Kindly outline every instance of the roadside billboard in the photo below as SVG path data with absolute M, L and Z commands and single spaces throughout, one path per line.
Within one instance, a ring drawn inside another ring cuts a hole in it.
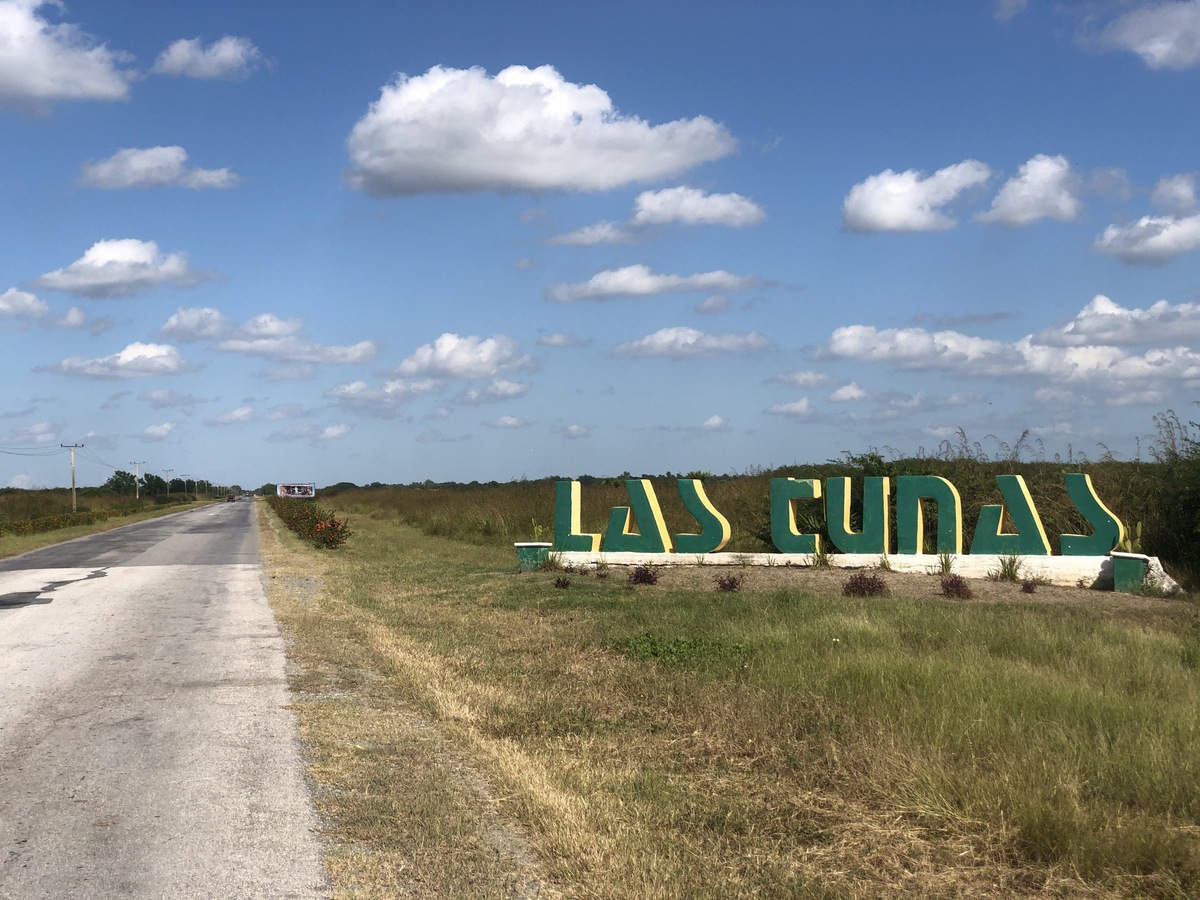
M 281 483 L 277 485 L 277 495 L 284 498 L 307 499 L 314 499 L 316 490 L 314 483 Z

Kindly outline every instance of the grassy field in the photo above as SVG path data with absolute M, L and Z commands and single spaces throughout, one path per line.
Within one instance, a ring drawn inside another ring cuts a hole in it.
M 0 558 L 7 558 L 84 536 L 114 529 L 138 522 L 182 511 L 207 501 L 175 504 L 168 506 L 146 505 L 136 510 L 125 510 L 120 514 L 94 523 L 75 525 L 34 534 L 0 534 Z
M 560 571 L 517 575 L 512 547 L 467 544 L 422 533 L 400 520 L 400 511 L 358 504 L 345 548 L 319 552 L 286 531 L 262 503 L 258 505 L 269 596 L 289 640 L 295 704 L 331 842 L 328 862 L 340 897 L 1128 897 L 1184 898 L 1200 895 L 1200 613 L 1195 603 L 1042 587 L 1030 598 L 1018 585 L 982 583 L 973 601 L 941 599 L 935 577 L 885 574 L 890 598 L 842 598 L 843 573 L 796 569 L 747 570 L 740 591 L 718 591 L 711 566 L 664 573 L 658 584 L 636 586 L 615 566 L 604 578 Z

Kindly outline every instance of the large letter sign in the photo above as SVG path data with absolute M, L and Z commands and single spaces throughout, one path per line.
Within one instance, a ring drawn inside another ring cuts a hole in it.
M 678 534 L 674 536 L 676 551 L 680 553 L 703 554 L 721 551 L 731 539 L 731 530 L 729 522 L 712 504 L 706 494 L 700 481 L 696 479 L 677 479 L 677 485 L 680 497 L 687 510 L 702 528 L 699 534 Z
M 771 482 L 770 503 L 772 541 L 781 553 L 819 554 L 820 550 L 820 534 L 801 534 L 798 530 L 795 515 L 794 501 L 800 499 L 819 499 L 821 495 L 821 481 L 813 479 L 773 478 Z
M 1050 545 L 1022 475 L 997 475 L 996 479 L 1003 498 L 1008 505 L 1008 512 L 1017 529 L 1015 534 L 1004 534 L 1001 530 L 1005 507 L 1001 505 L 986 505 L 981 509 L 971 549 L 971 554 L 1026 555 L 1050 555 Z
M 864 483 L 862 522 L 862 531 L 857 533 L 851 530 L 850 489 L 850 478 L 829 478 L 826 483 L 826 520 L 829 537 L 834 546 L 843 553 L 886 554 L 889 546 L 889 504 L 890 480 L 886 477 L 865 477 Z
M 554 549 L 561 551 L 575 551 L 596 552 L 600 549 L 601 538 L 600 534 L 582 533 L 581 518 L 580 485 L 578 481 L 558 481 L 556 487 L 554 526 Z
M 699 479 L 676 479 L 680 501 L 699 527 L 699 532 L 670 535 L 650 479 L 628 479 L 625 483 L 630 505 L 612 508 L 604 534 L 582 532 L 579 482 L 562 480 L 556 484 L 554 550 L 563 551 L 698 555 L 720 552 L 731 539 L 730 523 L 709 499 Z M 865 477 L 860 531 L 852 530 L 851 478 L 829 478 L 823 487 L 821 480 L 783 477 L 770 479 L 771 539 L 780 554 L 821 554 L 822 534 L 801 532 L 797 522 L 797 503 L 823 501 L 827 535 L 834 548 L 844 554 L 884 556 L 891 549 L 891 480 L 886 477 Z M 896 547 L 900 556 L 922 555 L 926 548 L 925 503 L 936 505 L 937 522 L 935 553 L 963 554 L 961 497 L 953 484 L 940 476 L 897 476 L 895 501 Z M 1003 503 L 982 506 L 969 553 L 973 555 L 1050 556 L 1051 545 L 1022 475 L 996 475 L 996 480 Z M 1102 556 L 1113 550 L 1124 537 L 1124 526 L 1098 498 L 1088 474 L 1064 474 L 1067 495 L 1094 532 L 1089 535 L 1061 534 L 1060 547 L 1062 556 Z M 1004 531 L 1006 513 L 1015 530 Z
M 922 500 L 931 500 L 937 503 L 937 524 L 936 553 L 962 554 L 962 524 L 961 497 L 952 483 L 939 476 L 899 476 L 897 480 L 897 547 L 899 555 L 912 555 L 924 553 L 925 539 Z
M 613 552 L 628 552 L 655 553 L 672 552 L 672 545 L 655 492 L 648 479 L 630 479 L 625 482 L 631 506 L 613 508 L 610 513 L 608 527 L 605 533 L 604 548 Z M 641 532 L 632 532 L 631 513 Z
M 1089 475 L 1075 473 L 1064 475 L 1068 495 L 1078 510 L 1093 528 L 1094 534 L 1090 536 L 1064 534 L 1060 536 L 1061 552 L 1064 556 L 1105 555 L 1124 541 L 1124 526 L 1096 495 Z

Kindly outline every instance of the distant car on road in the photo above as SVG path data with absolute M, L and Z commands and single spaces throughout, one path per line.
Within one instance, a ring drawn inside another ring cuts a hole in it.
M 234 494 L 229 494 L 226 498 L 226 502 L 235 502 L 238 498 Z

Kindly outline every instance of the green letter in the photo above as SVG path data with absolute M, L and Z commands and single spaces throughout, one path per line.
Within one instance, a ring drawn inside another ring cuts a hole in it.
M 771 532 L 774 545 L 782 553 L 817 554 L 820 547 L 820 534 L 802 534 L 797 530 L 794 501 L 798 499 L 819 499 L 821 495 L 821 481 L 813 479 L 772 478 L 770 496 L 771 522 Z
M 1106 555 L 1124 539 L 1124 526 L 1096 495 L 1089 474 L 1070 473 L 1064 475 L 1068 495 L 1079 511 L 1095 531 L 1092 536 L 1072 534 L 1063 534 L 1060 538 L 1061 553 L 1066 556 Z
M 730 540 L 731 532 L 729 522 L 710 502 L 700 481 L 696 479 L 676 479 L 680 497 L 688 511 L 701 525 L 701 534 L 678 534 L 674 536 L 676 552 L 681 553 L 703 554 L 720 551 Z
M 887 552 L 889 544 L 889 515 L 888 496 L 890 492 L 890 478 L 873 476 L 864 478 L 862 525 L 862 531 L 857 533 L 851 531 L 850 516 L 850 478 L 844 477 L 826 479 L 826 525 L 831 542 L 840 552 L 883 555 Z
M 554 549 L 558 551 L 579 551 L 596 552 L 600 545 L 600 534 L 581 533 L 580 483 L 576 481 L 558 481 L 556 485 L 554 525 Z
M 1004 505 L 986 505 L 981 508 L 971 550 L 971 554 L 1026 555 L 1050 555 L 1050 546 L 1040 519 L 1022 476 L 1016 475 L 997 475 L 996 479 L 1001 493 L 1016 528 L 1016 534 L 1001 534 Z
M 905 555 L 924 553 L 924 528 L 922 499 L 931 499 L 937 503 L 937 535 L 936 552 L 962 555 L 961 498 L 956 488 L 945 478 L 938 476 L 898 476 L 897 481 L 897 530 L 898 554 Z
M 654 491 L 648 479 L 628 479 L 626 485 L 631 507 L 616 507 L 611 510 L 609 522 L 605 535 L 604 550 L 610 552 L 625 552 L 658 553 L 671 552 L 670 538 Z M 640 534 L 632 531 L 631 514 L 641 530 Z

